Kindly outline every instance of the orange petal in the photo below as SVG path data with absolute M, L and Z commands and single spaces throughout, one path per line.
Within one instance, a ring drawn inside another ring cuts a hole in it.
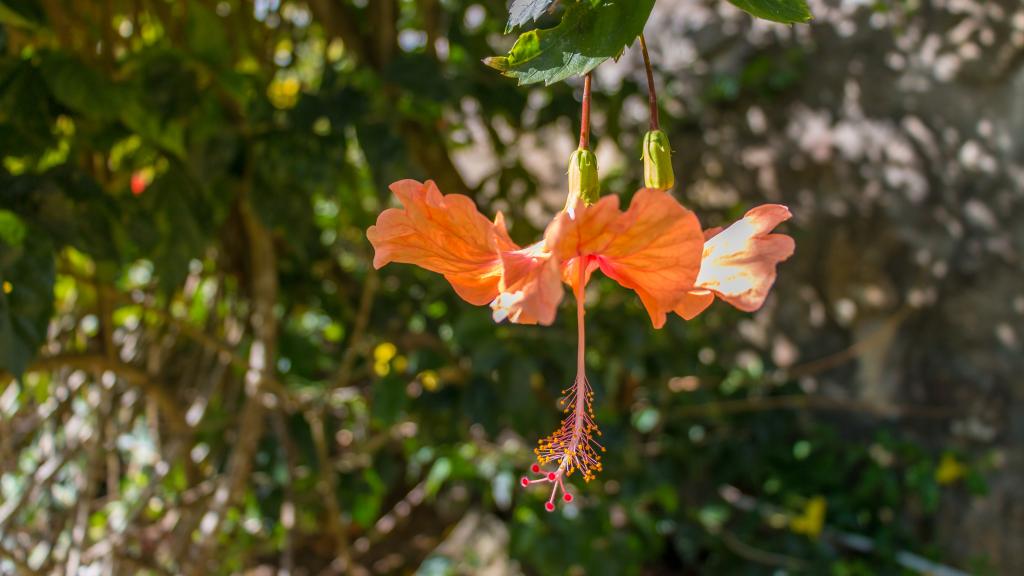
M 434 183 L 428 180 L 425 184 L 412 180 L 402 180 L 391 185 L 391 189 L 404 207 L 388 209 L 381 213 L 376 224 L 368 229 L 367 236 L 375 250 L 374 267 L 378 269 L 391 262 L 414 264 L 445 276 L 461 298 L 475 305 L 486 305 L 497 296 L 502 270 L 500 252 L 519 248 L 509 238 L 500 214 L 493 223 L 478 212 L 472 200 L 464 195 L 442 195 Z
M 564 295 L 558 261 L 552 254 L 544 249 L 544 243 L 540 242 L 522 250 L 502 252 L 501 257 L 504 272 L 499 294 L 491 303 L 494 320 L 499 323 L 507 318 L 511 322 L 521 324 L 539 324 L 550 325 L 554 320 L 557 309 Z
M 617 196 L 607 196 L 590 206 L 584 206 L 582 202 L 577 202 L 576 206 L 565 210 L 556 215 L 545 232 L 546 245 L 561 261 L 566 262 L 578 256 L 596 255 L 604 251 L 611 242 L 617 232 L 616 225 L 622 214 Z
M 761 308 L 775 280 L 777 264 L 791 256 L 796 248 L 793 239 L 786 235 L 769 233 L 780 223 L 790 218 L 791 214 L 787 207 L 780 205 L 763 205 L 752 209 L 740 220 L 722 231 L 712 235 L 704 246 L 704 254 L 700 272 L 696 282 L 696 287 L 713 291 L 717 296 L 741 310 L 751 312 Z
M 690 320 L 697 316 L 710 306 L 714 299 L 714 293 L 708 290 L 692 290 L 684 294 L 682 298 L 673 310 L 685 320 Z
M 618 196 L 607 196 L 590 206 L 586 206 L 580 201 L 556 215 L 545 231 L 545 243 L 559 261 L 563 263 L 563 280 L 572 286 L 575 295 L 580 293 L 578 267 L 581 260 L 586 262 L 584 285 L 589 282 L 590 276 L 597 266 L 596 260 L 592 256 L 601 252 L 611 243 L 615 230 L 614 225 L 621 215 Z
M 638 293 L 656 328 L 663 327 L 667 314 L 693 285 L 698 274 L 703 235 L 695 215 L 680 205 L 671 195 L 659 190 L 643 189 L 636 193 L 628 210 L 620 213 L 616 197 L 607 197 L 591 207 L 576 206 L 575 214 L 563 211 L 546 231 L 547 244 L 562 261 L 578 258 L 595 262 L 606 275 Z
M 596 259 L 592 257 L 576 257 L 563 264 L 562 269 L 562 281 L 571 286 L 573 290 L 574 295 L 578 296 L 580 287 L 579 271 L 578 267 L 582 261 L 586 263 L 582 285 L 585 287 L 589 282 L 594 271 L 598 269 L 598 263 Z

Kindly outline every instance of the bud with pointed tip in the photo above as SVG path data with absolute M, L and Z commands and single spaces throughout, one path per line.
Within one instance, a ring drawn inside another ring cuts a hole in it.
M 596 156 L 590 149 L 580 148 L 571 155 L 568 168 L 569 192 L 567 203 L 567 208 L 574 206 L 577 199 L 582 200 L 584 204 L 588 206 L 596 202 L 600 195 L 600 186 Z
M 643 145 L 644 177 L 645 187 L 663 190 L 670 190 L 674 185 L 674 174 L 671 159 L 671 148 L 666 134 L 661 130 L 653 130 L 647 132 L 644 138 Z

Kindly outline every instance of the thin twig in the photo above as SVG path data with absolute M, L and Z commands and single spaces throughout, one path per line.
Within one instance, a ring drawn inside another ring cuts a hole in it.
M 172 397 L 163 388 L 152 382 L 144 371 L 132 365 L 116 360 L 111 360 L 104 355 L 96 354 L 73 354 L 72 353 L 39 358 L 27 367 L 26 372 L 47 372 L 61 367 L 94 372 L 111 371 L 129 383 L 142 389 L 147 396 L 155 399 L 168 422 L 175 432 L 187 433 L 189 429 L 184 418 Z M 0 379 L 7 377 L 0 372 Z
M 334 388 L 345 388 L 350 384 L 355 361 L 363 350 L 366 332 L 379 284 L 379 277 L 376 269 L 370 268 L 364 281 L 357 313 L 348 346 L 343 354 L 338 371 L 334 379 Z
M 48 459 L 38 467 L 32 477 L 32 481 L 18 497 L 7 501 L 0 508 L 0 534 L 4 533 L 8 524 L 28 502 L 36 500 L 36 495 L 41 491 L 46 489 L 55 481 L 58 474 L 68 461 L 75 457 L 83 445 L 83 439 L 77 438 L 68 442 L 63 452 Z
M 854 412 L 890 418 L 911 417 L 930 419 L 948 419 L 963 415 L 963 410 L 957 407 L 883 403 L 801 394 L 721 400 L 681 407 L 674 414 L 687 417 L 705 417 L 788 409 Z M 794 367 L 784 372 L 785 378 L 790 380 L 818 374 L 837 367 L 855 359 L 885 342 L 910 314 L 910 308 L 904 308 L 895 314 L 883 326 L 867 337 L 838 352 Z
M 272 415 L 272 420 L 278 440 L 278 445 L 282 458 L 285 462 L 283 487 L 284 499 L 281 505 L 280 520 L 284 533 L 280 564 L 278 572 L 278 576 L 290 576 L 295 568 L 295 542 L 294 534 L 298 511 L 297 512 L 294 482 L 295 470 L 299 469 L 295 456 L 295 449 L 284 417 L 280 411 L 275 411 Z
M 13 552 L 8 550 L 0 542 L 0 559 L 5 559 L 14 565 L 19 574 L 22 574 L 27 576 L 37 574 L 26 561 Z
M 804 561 L 798 558 L 759 549 L 743 542 L 730 531 L 722 529 L 718 534 L 722 542 L 734 553 L 743 558 L 759 564 L 784 568 L 793 571 L 801 570 L 807 565 Z
M 718 494 L 730 505 L 739 510 L 758 513 L 763 519 L 780 515 L 791 519 L 790 513 L 780 507 L 761 502 L 752 496 L 748 495 L 731 485 L 721 485 Z M 899 565 L 918 574 L 933 576 L 968 576 L 968 574 L 956 568 L 933 561 L 908 551 L 897 551 L 894 558 Z M 834 529 L 826 525 L 822 529 L 820 537 L 848 549 L 867 554 L 876 552 L 875 541 L 866 536 Z
M 315 450 L 319 477 L 317 484 L 317 488 L 324 503 L 327 520 L 327 532 L 334 539 L 336 559 L 332 562 L 331 567 L 337 569 L 337 573 L 345 574 L 351 565 L 351 555 L 347 529 L 341 514 L 341 504 L 338 499 L 335 487 L 335 481 L 327 444 L 323 420 L 317 412 L 311 410 L 306 413 L 306 419 L 310 428 Z
M 837 367 L 857 358 L 886 341 L 897 330 L 913 311 L 911 307 L 903 307 L 890 317 L 883 325 L 868 336 L 835 353 L 798 365 L 786 371 L 787 378 L 793 379 L 819 374 Z
M 103 290 L 107 293 L 112 303 L 142 307 L 146 314 L 150 314 L 179 331 L 184 336 L 209 349 L 224 355 L 234 367 L 244 371 L 248 368 L 248 361 L 236 348 L 182 319 L 176 317 L 167 310 L 162 309 L 138 294 L 134 296 L 121 293 L 111 286 L 103 286 Z M 300 409 L 300 402 L 275 375 L 267 373 L 264 378 L 267 390 L 275 394 L 281 402 L 286 410 L 291 412 Z M 61 268 L 59 274 L 68 276 L 78 281 L 93 283 L 93 279 L 72 270 Z
M 74 508 L 74 519 L 71 532 L 71 545 L 67 553 L 65 575 L 70 576 L 76 576 L 79 572 L 82 557 L 87 541 L 88 524 L 91 513 L 91 506 L 99 481 L 98 477 L 100 470 L 99 461 L 103 455 L 102 436 L 102 430 L 98 426 L 93 437 L 88 440 L 92 445 L 86 454 L 84 468 L 78 479 L 76 489 L 78 500 Z M 93 407 L 97 412 L 101 411 L 101 407 Z
M 927 419 L 949 419 L 959 415 L 963 412 L 955 407 L 881 403 L 799 394 L 757 397 L 717 401 L 681 407 L 673 413 L 678 416 L 693 417 L 708 417 L 779 410 L 807 410 L 855 412 L 890 418 L 905 417 L 915 417 Z
M 373 544 L 377 543 L 397 526 L 398 520 L 408 517 L 410 511 L 423 503 L 426 496 L 426 485 L 425 480 L 415 485 L 411 490 L 386 513 L 381 516 L 363 539 L 362 546 L 357 546 L 354 552 L 354 558 L 360 558 L 372 549 Z

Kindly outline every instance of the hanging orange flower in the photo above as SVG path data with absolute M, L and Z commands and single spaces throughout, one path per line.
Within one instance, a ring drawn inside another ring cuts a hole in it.
M 561 428 L 537 445 L 538 464 L 531 469 L 540 474 L 542 463 L 555 462 L 558 468 L 532 480 L 524 477 L 521 483 L 552 482 L 553 489 L 545 508 L 552 511 L 559 489 L 567 502 L 572 499 L 562 480 L 578 470 L 587 482 L 601 469 L 599 435 L 591 407 L 593 394 L 584 370 L 584 289 L 595 269 L 637 293 L 656 328 L 661 328 L 672 311 L 689 320 L 708 307 L 716 296 L 745 311 L 759 309 L 776 277 L 776 265 L 794 252 L 792 238 L 769 232 L 790 216 L 788 209 L 778 205 L 759 206 L 727 229 L 702 232 L 696 216 L 663 190 L 647 189 L 638 190 L 627 210 L 620 210 L 618 198 L 610 195 L 587 207 L 581 200 L 556 215 L 540 241 L 523 249 L 510 240 L 500 212 L 493 222 L 478 212 L 470 198 L 460 195 L 442 195 L 434 183 L 403 180 L 390 186 L 403 207 L 385 210 L 366 233 L 375 250 L 374 267 L 379 268 L 391 262 L 410 263 L 443 275 L 463 299 L 475 305 L 490 304 L 495 320 L 524 324 L 552 324 L 564 294 L 563 283 L 571 285 L 577 301 L 578 331 L 577 378 L 563 398 L 564 418 Z
M 657 329 L 664 325 L 666 315 L 694 285 L 700 269 L 704 238 L 695 215 L 662 190 L 639 190 L 627 211 L 620 211 L 617 196 L 607 196 L 591 206 L 578 205 L 557 215 L 549 226 L 542 241 L 522 249 L 510 240 L 500 212 L 493 223 L 478 212 L 468 196 L 441 194 L 432 180 L 424 184 L 406 179 L 390 186 L 404 207 L 385 210 L 367 233 L 375 249 L 374 267 L 379 268 L 390 262 L 410 263 L 443 275 L 463 299 L 475 305 L 491 304 L 496 319 L 525 324 L 551 324 L 563 295 L 561 285 L 563 280 L 578 291 L 577 270 L 582 262 L 586 281 L 598 267 L 603 273 L 637 292 Z

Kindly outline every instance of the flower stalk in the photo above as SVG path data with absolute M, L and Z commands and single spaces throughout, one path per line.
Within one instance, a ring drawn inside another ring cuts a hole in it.
M 649 125 L 651 131 L 655 131 L 660 130 L 659 121 L 659 116 L 656 92 L 651 62 L 645 38 L 641 33 L 639 40 L 647 78 L 649 102 Z
M 584 79 L 584 83 L 581 113 L 581 125 L 579 145 L 578 149 L 589 149 L 590 125 L 591 80 L 591 74 L 588 73 Z

